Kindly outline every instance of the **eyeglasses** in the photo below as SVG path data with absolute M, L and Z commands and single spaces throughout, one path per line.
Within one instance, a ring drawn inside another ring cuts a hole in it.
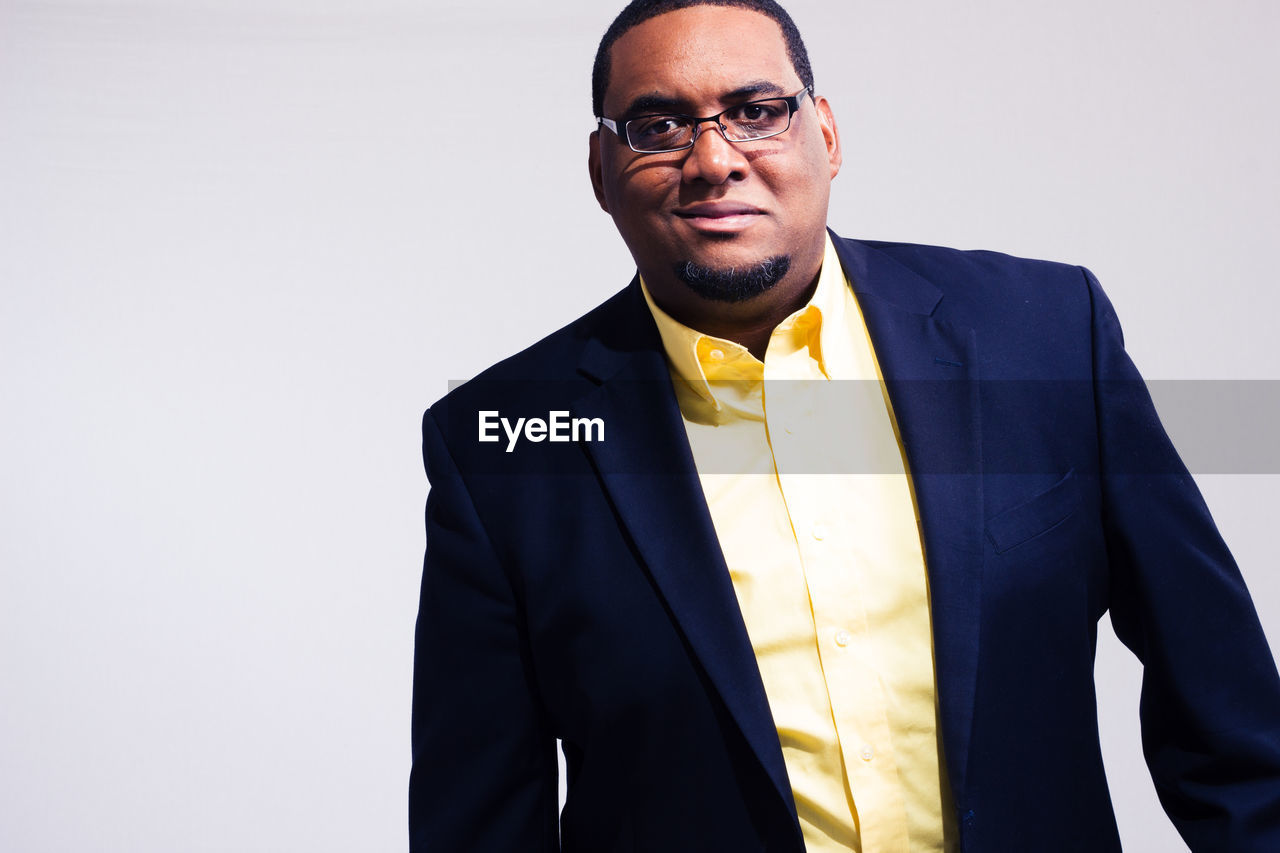
M 811 87 L 806 87 L 792 96 L 754 100 L 733 106 L 715 115 L 702 118 L 678 114 L 642 115 L 625 121 L 620 128 L 617 120 L 596 116 L 597 122 L 617 135 L 636 153 L 664 153 L 687 149 L 694 145 L 705 122 L 713 122 L 727 141 L 736 143 L 760 140 L 781 134 L 789 129 L 791 118 L 805 95 L 812 97 Z

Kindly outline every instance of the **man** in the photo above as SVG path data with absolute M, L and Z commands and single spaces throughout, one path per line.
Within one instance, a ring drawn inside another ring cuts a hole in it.
M 703 851 L 1118 850 L 1098 743 L 1092 672 L 1097 620 L 1109 609 L 1119 637 L 1144 661 L 1143 744 L 1163 805 L 1193 850 L 1280 850 L 1280 680 L 1240 576 L 1156 418 L 1098 282 L 1082 269 L 985 253 L 842 240 L 825 230 L 829 187 L 841 164 L 839 133 L 789 16 L 769 0 L 659 2 L 630 4 L 602 39 L 592 83 L 599 126 L 589 142 L 591 183 L 636 260 L 638 279 L 593 312 L 451 393 L 424 417 L 424 451 L 432 487 L 416 657 L 410 819 L 413 850 Z M 556 738 L 562 739 L 569 779 L 566 806 L 557 820 Z

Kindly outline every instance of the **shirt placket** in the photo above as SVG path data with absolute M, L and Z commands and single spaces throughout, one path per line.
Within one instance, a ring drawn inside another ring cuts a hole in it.
M 890 732 L 885 689 L 875 665 L 866 616 L 857 592 L 865 580 L 858 562 L 850 527 L 840 515 L 855 506 L 847 474 L 812 471 L 813 453 L 805 427 L 824 415 L 820 401 L 824 384 L 810 370 L 809 381 L 767 380 L 764 411 L 781 492 L 792 524 L 812 611 L 816 644 L 863 851 L 907 851 L 906 814 Z

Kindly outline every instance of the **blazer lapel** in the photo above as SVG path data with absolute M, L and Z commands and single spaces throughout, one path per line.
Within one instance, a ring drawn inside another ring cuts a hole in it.
M 964 788 L 974 707 L 980 631 L 983 513 L 980 406 L 975 333 L 940 319 L 942 294 L 935 286 L 872 247 L 832 236 L 862 311 L 888 391 L 906 455 L 920 517 L 929 588 L 944 755 L 952 788 L 958 799 Z
M 599 385 L 573 405 L 574 416 L 603 419 L 607 440 L 583 444 L 633 542 L 678 627 L 777 790 L 798 829 L 795 808 L 776 731 L 755 658 L 691 454 L 658 334 L 636 282 L 631 282 L 612 328 L 620 333 L 588 340 L 579 369 Z

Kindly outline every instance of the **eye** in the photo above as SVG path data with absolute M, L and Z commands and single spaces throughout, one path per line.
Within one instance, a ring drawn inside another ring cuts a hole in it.
M 685 129 L 687 123 L 679 117 L 667 115 L 647 116 L 631 120 L 628 124 L 628 131 L 634 139 L 659 140 L 677 136 Z
M 726 112 L 725 118 L 734 124 L 747 128 L 755 128 L 766 129 L 785 122 L 788 113 L 785 102 L 780 100 L 766 100 L 745 103 Z

